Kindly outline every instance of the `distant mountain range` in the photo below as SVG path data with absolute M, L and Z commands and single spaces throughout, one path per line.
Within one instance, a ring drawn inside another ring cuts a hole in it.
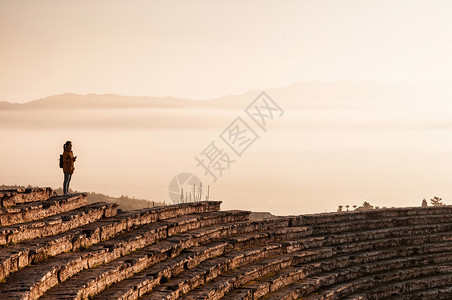
M 306 82 L 297 82 L 281 88 L 271 88 L 264 90 L 282 107 L 288 109 L 352 107 L 370 107 L 392 105 L 408 105 L 413 106 L 431 104 L 435 103 L 441 105 L 450 100 L 452 95 L 452 84 L 448 82 L 401 82 L 395 83 L 345 80 L 334 82 L 322 82 L 318 81 Z M 127 96 L 112 94 L 88 94 L 84 95 L 69 93 L 51 96 L 22 104 L 8 102 L 4 101 L 0 102 L 0 110 L 47 109 L 107 109 L 130 108 L 198 108 L 241 109 L 245 107 L 259 95 L 261 91 L 252 90 L 239 95 L 231 95 L 208 100 L 196 100 L 173 97 L 149 97 Z
M 258 95 L 258 91 L 252 91 L 244 94 L 224 97 L 208 100 L 195 100 L 173 97 L 157 97 L 135 96 L 127 96 L 112 94 L 88 94 L 84 95 L 69 93 L 55 95 L 21 104 L 4 101 L 0 102 L 0 109 L 11 109 L 15 110 L 20 109 L 99 109 L 138 108 L 177 108 L 200 107 L 219 107 L 232 108 L 239 107 L 243 101 L 252 99 Z

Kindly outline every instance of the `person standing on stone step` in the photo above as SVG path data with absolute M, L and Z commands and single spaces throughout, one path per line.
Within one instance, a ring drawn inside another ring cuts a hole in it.
M 72 145 L 71 141 L 67 141 L 63 146 L 63 171 L 64 175 L 63 190 L 63 194 L 66 194 L 65 195 L 69 194 L 69 185 L 71 180 L 72 174 L 73 174 L 75 169 L 74 164 L 75 161 L 77 157 L 73 155 L 72 149 Z

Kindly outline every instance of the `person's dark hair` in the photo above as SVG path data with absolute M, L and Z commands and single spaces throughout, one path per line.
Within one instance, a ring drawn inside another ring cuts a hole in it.
M 66 150 L 66 148 L 70 143 L 71 145 L 71 141 L 66 141 L 66 142 L 63 146 L 63 150 Z

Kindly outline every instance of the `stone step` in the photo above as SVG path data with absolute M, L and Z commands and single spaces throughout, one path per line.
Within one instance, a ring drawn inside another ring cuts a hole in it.
M 168 278 L 175 274 L 176 270 L 181 271 L 180 266 L 183 265 L 185 269 L 190 269 L 210 257 L 204 256 L 195 255 L 198 244 L 208 244 L 202 247 L 203 251 L 212 247 L 219 256 L 218 245 L 228 245 L 222 249 L 222 252 L 240 248 L 246 245 L 246 240 L 250 239 L 254 240 L 259 233 L 249 234 L 250 229 L 242 224 L 249 223 L 252 228 L 254 223 L 250 222 L 237 222 L 237 223 L 197 229 L 172 237 L 166 240 L 174 240 L 178 243 L 190 246 L 184 253 L 168 262 L 147 268 L 122 282 L 116 284 L 95 298 L 101 299 L 111 297 L 114 293 L 116 298 L 120 298 L 119 294 L 131 299 L 136 297 L 152 289 L 164 277 Z M 260 230 L 269 230 L 275 225 L 270 222 L 258 225 Z M 248 234 L 249 238 L 236 238 L 230 235 L 239 234 L 243 233 Z M 190 258 L 189 261 L 182 263 L 188 254 Z M 172 253 L 179 253 L 179 251 L 173 251 Z M 265 238 L 269 235 L 265 233 Z M 187 243 L 188 239 L 192 242 Z M 292 246 L 288 244 L 289 249 Z M 269 248 L 269 245 L 264 248 Z
M 309 226 L 314 233 L 318 235 L 329 235 L 344 232 L 367 230 L 386 228 L 390 228 L 408 226 L 451 223 L 450 222 L 452 214 L 440 214 L 436 215 L 428 216 L 423 215 L 419 215 L 407 217 L 391 218 L 388 217 L 374 220 L 357 220 L 344 223 L 340 222 L 334 223 L 317 224 Z
M 12 207 L 0 208 L 0 225 L 5 226 L 29 222 L 42 219 L 51 216 L 79 208 L 88 204 L 88 202 L 86 194 L 75 194 L 73 195 L 55 196 L 43 201 L 22 204 Z
M 402 258 L 384 259 L 365 257 L 341 263 L 329 262 L 322 262 L 321 269 L 323 273 L 313 271 L 308 277 L 304 278 L 302 283 L 296 285 L 301 297 L 302 296 L 306 298 L 321 296 L 329 299 L 337 299 L 342 298 L 363 288 L 370 288 L 378 284 L 382 284 L 396 278 L 400 279 L 404 277 L 417 276 L 415 270 L 427 270 L 431 264 L 445 264 L 452 263 L 452 245 L 443 245 L 444 247 L 433 249 L 420 255 L 405 256 L 401 253 Z M 446 250 L 439 252 L 435 252 L 435 250 Z M 336 260 L 341 259 L 338 256 Z
M 428 225 L 406 226 L 395 228 L 387 228 L 357 232 L 345 233 L 327 236 L 306 236 L 309 232 L 309 228 L 304 227 L 300 228 L 288 228 L 277 231 L 256 232 L 239 236 L 238 239 L 245 239 L 244 244 L 253 245 L 253 240 L 260 244 L 258 237 L 267 233 L 268 237 L 262 237 L 267 238 L 268 242 L 273 242 L 283 240 L 288 240 L 292 239 L 293 249 L 309 249 L 315 247 L 321 247 L 337 245 L 338 249 L 343 249 L 343 251 L 352 251 L 348 248 L 355 248 L 357 242 L 365 241 L 368 246 L 367 249 L 371 249 L 378 246 L 383 247 L 394 246 L 398 243 L 408 243 L 415 235 L 418 242 L 424 242 L 435 241 L 443 239 L 448 239 L 448 233 L 452 228 L 452 224 L 440 224 L 438 225 Z
M 398 243 L 402 243 L 406 244 L 410 242 L 410 237 L 404 237 L 402 236 L 395 240 L 394 239 L 378 240 L 373 243 L 366 241 L 362 242 L 353 248 L 352 246 L 344 247 L 340 247 L 336 249 L 328 248 L 321 257 L 323 258 L 330 257 L 334 254 L 343 253 L 341 252 L 359 251 L 371 249 L 374 247 L 384 247 L 398 245 Z M 280 234 L 280 240 L 287 238 L 287 232 L 283 229 L 278 229 L 274 231 L 249 233 L 237 237 L 233 237 L 227 240 L 228 243 L 235 243 L 243 247 L 248 247 L 251 245 L 250 241 L 257 242 L 261 238 L 261 243 L 275 241 L 268 239 L 268 236 L 277 236 L 276 231 Z M 138 295 L 139 290 L 141 294 L 146 291 L 151 290 L 159 279 L 150 280 L 145 271 L 144 273 L 139 275 L 143 280 L 137 279 L 131 289 L 130 294 Z M 441 233 L 427 236 L 423 235 L 419 235 L 416 239 L 412 238 L 413 243 L 420 242 L 424 242 L 430 240 L 440 240 L 449 235 L 449 233 Z M 302 240 L 300 244 L 300 241 L 286 242 L 288 251 L 294 251 L 302 248 L 297 245 L 302 245 L 306 242 Z M 306 232 L 306 228 L 288 228 L 291 230 L 296 230 L 296 232 Z M 121 290 L 130 290 L 125 287 Z
M 452 283 L 452 259 L 443 257 L 441 258 L 436 258 L 431 263 L 415 265 L 415 267 L 406 266 L 405 268 L 383 273 L 379 273 L 372 276 L 366 276 L 359 279 L 363 286 L 351 286 L 347 289 L 344 288 L 344 295 L 351 295 L 345 298 L 352 299 L 360 298 L 371 299 L 383 299 L 410 292 L 439 287 Z M 437 275 L 443 275 L 448 281 L 439 280 Z M 362 290 L 354 294 L 346 293 L 350 290 L 355 291 Z M 334 296 L 337 294 L 332 291 L 331 295 Z M 356 283 L 351 281 L 350 286 Z M 338 299 L 337 295 L 335 298 Z
M 291 259 L 286 254 L 290 249 L 290 242 L 283 244 L 269 244 L 257 247 L 236 250 L 229 252 L 225 251 L 223 255 L 216 258 L 205 261 L 200 261 L 194 269 L 188 267 L 175 274 L 168 272 L 165 277 L 169 279 L 168 283 L 163 283 L 148 295 L 142 296 L 146 299 L 175 299 L 197 287 L 217 278 L 219 276 L 223 277 L 225 272 L 233 270 L 240 267 L 245 268 L 252 262 L 261 261 L 255 264 L 260 268 L 264 265 L 263 261 L 270 257 L 275 258 L 271 263 L 276 265 L 279 258 L 283 257 L 285 262 Z M 162 274 L 157 271 L 159 266 L 155 266 L 148 274 Z M 300 256 L 310 255 L 309 250 L 304 253 L 299 253 Z M 137 299 L 128 295 L 127 299 Z M 264 269 L 268 270 L 272 268 L 268 266 Z M 138 284 L 141 288 L 144 286 L 139 283 Z M 145 291 L 141 290 L 140 296 Z M 237 249 L 234 245 L 232 249 Z M 155 286 L 153 282 L 151 288 Z M 159 278 L 157 277 L 157 284 Z M 274 267 L 272 270 L 275 271 Z
M 250 212 L 246 211 L 234 210 L 227 211 L 222 211 L 205 213 L 199 216 L 193 215 L 183 216 L 176 219 L 175 220 L 169 219 L 162 221 L 162 224 L 166 224 L 168 228 L 168 235 L 172 235 L 189 230 L 202 227 L 228 223 L 233 222 L 244 221 L 248 219 Z
M 397 282 L 391 284 L 380 286 L 377 288 L 362 293 L 358 293 L 345 298 L 348 299 L 379 299 L 396 298 L 397 295 L 402 295 L 407 293 L 447 286 L 452 284 L 452 263 L 442 264 L 426 266 L 399 271 L 401 278 L 399 279 L 395 279 Z M 371 285 L 368 278 L 363 278 L 362 281 L 365 285 Z M 379 285 L 379 280 L 375 280 L 373 285 Z
M 300 296 L 295 284 L 291 284 L 284 288 L 285 289 L 280 289 L 274 292 L 273 292 L 265 297 L 266 300 L 289 300 L 302 299 Z
M 93 299 L 135 299 L 150 291 L 156 286 L 181 272 L 186 269 L 191 269 L 198 265 L 203 261 L 221 255 L 233 246 L 226 242 L 214 242 L 206 246 L 196 246 L 183 250 L 181 254 L 168 260 L 160 262 L 137 273 L 130 277 L 118 282 L 112 285 L 99 294 L 93 297 Z
M 374 247 L 373 243 L 381 243 L 380 240 L 391 238 L 399 238 L 395 241 L 387 240 L 385 245 L 390 245 L 399 242 L 405 242 L 410 239 L 409 235 L 424 235 L 423 241 L 427 241 L 431 235 L 426 235 L 432 233 L 439 232 L 443 234 L 442 238 L 447 238 L 447 232 L 452 229 L 452 224 L 405 226 L 397 228 L 388 228 L 358 232 L 344 233 L 328 236 L 308 236 L 312 233 L 309 227 L 295 227 L 283 228 L 272 230 L 271 226 L 259 228 L 259 226 L 247 228 L 244 224 L 251 224 L 248 222 L 235 224 L 245 229 L 242 231 L 221 226 L 217 227 L 218 231 L 216 238 L 221 238 L 222 234 L 230 237 L 232 233 L 236 242 L 240 242 L 242 247 L 260 245 L 266 242 L 271 243 L 284 240 L 292 240 L 293 249 L 307 249 L 313 247 L 318 247 L 336 245 L 340 244 L 342 248 L 352 247 L 354 243 L 361 241 L 365 241 L 369 243 L 369 247 Z M 225 233 L 221 233 L 221 230 L 230 231 Z M 214 227 L 207 230 L 216 230 Z
M 406 265 L 398 265 L 398 267 L 391 264 L 393 262 L 397 263 L 397 259 L 379 262 L 380 269 L 386 266 L 387 272 L 373 274 L 369 276 L 361 276 L 353 273 L 359 266 L 354 269 L 349 269 L 337 270 L 335 274 L 330 274 L 330 278 L 319 275 L 310 277 L 302 276 L 300 282 L 285 285 L 280 289 L 271 293 L 266 295 L 265 299 L 298 299 L 300 298 L 307 299 L 387 299 L 392 293 L 390 292 L 386 295 L 380 298 L 382 294 L 377 292 L 373 295 L 378 295 L 376 298 L 368 297 L 368 295 L 356 294 L 346 297 L 353 290 L 374 286 L 382 283 L 382 278 L 386 278 L 386 280 L 404 280 L 411 281 L 408 279 L 418 276 L 425 276 L 438 274 L 438 272 L 443 272 L 452 273 L 452 261 L 450 257 L 450 252 L 430 254 L 428 258 L 424 259 L 418 256 L 418 263 L 408 260 Z M 356 275 L 356 280 L 352 283 L 348 283 L 338 284 L 335 288 L 328 291 L 324 290 L 318 291 L 315 289 L 310 289 L 310 286 L 321 285 L 327 283 L 334 283 L 337 277 L 344 276 L 344 277 Z M 434 259 L 434 265 L 431 265 L 430 259 Z M 313 292 L 309 294 L 308 290 Z M 255 297 L 254 299 L 259 299 L 259 297 Z M 414 300 L 419 298 L 410 298 Z M 243 299 L 238 297 L 235 299 Z
M 118 282 L 156 263 L 171 257 L 177 256 L 183 250 L 199 243 L 194 235 L 190 235 L 190 230 L 197 227 L 214 225 L 219 223 L 239 221 L 248 218 L 249 212 L 241 211 L 222 211 L 188 216 L 184 216 L 160 222 L 166 229 L 165 241 L 152 244 L 155 240 L 150 242 L 149 246 L 145 246 L 140 249 L 132 248 L 134 252 L 101 265 L 81 272 L 47 292 L 41 299 L 66 299 L 85 298 L 90 297 L 100 292 L 110 284 Z M 117 237 L 121 240 L 130 239 L 122 235 Z M 104 244 L 103 247 L 113 248 L 113 246 Z M 107 242 L 116 240 L 115 237 Z M 183 232 L 183 235 L 175 235 Z M 143 228 L 144 232 L 149 229 Z M 136 231 L 129 233 L 133 235 Z
M 0 293 L 13 294 L 18 298 L 29 297 L 35 299 L 54 286 L 66 280 L 85 269 L 89 269 L 109 262 L 153 243 L 157 240 L 168 237 L 168 232 L 174 234 L 188 230 L 187 224 L 194 223 L 187 221 L 188 216 L 182 216 L 160 222 L 144 225 L 132 231 L 124 233 L 86 249 L 82 249 L 77 252 L 64 253 L 56 257 L 50 258 L 41 264 L 24 269 L 12 274 L 6 279 L 5 284 L 0 285 Z M 204 216 L 201 214 L 195 214 L 191 217 L 196 219 L 199 227 L 202 224 L 221 222 L 227 220 L 233 220 L 234 216 L 240 220 L 248 217 L 249 212 L 243 212 L 235 211 L 230 213 L 224 212 L 208 213 Z M 17 292 L 11 293 L 11 290 L 18 290 Z
M 383 259 L 396 258 L 401 255 L 406 256 L 421 253 L 429 253 L 433 251 L 443 251 L 447 250 L 452 251 L 452 246 L 447 243 L 437 244 L 416 245 L 416 241 L 412 241 L 413 247 L 407 248 L 406 246 L 386 249 L 382 250 L 369 252 L 363 251 L 359 248 L 355 249 L 355 253 L 349 249 L 344 253 L 333 248 L 326 248 L 312 249 L 306 252 L 305 259 L 300 260 L 300 256 L 296 259 L 304 264 L 311 261 L 310 265 L 290 268 L 282 272 L 264 279 L 260 278 L 255 282 L 245 286 L 225 297 L 227 299 L 247 299 L 251 295 L 253 299 L 258 299 L 281 288 L 300 280 L 310 274 L 314 274 L 319 263 L 323 263 L 325 268 L 326 264 L 331 266 L 331 262 L 342 261 L 347 261 L 351 255 L 360 257 L 364 257 L 368 260 L 373 258 L 378 260 Z M 363 263 L 355 259 L 353 261 L 354 264 Z M 340 254 L 346 254 L 346 256 L 339 256 Z M 308 255 L 310 251 L 313 255 Z M 317 251 L 315 254 L 313 251 Z M 326 260 L 328 258 L 332 259 Z M 365 244 L 366 242 L 361 243 Z
M 203 263 L 203 268 L 197 268 L 193 271 L 184 273 L 177 276 L 168 282 L 163 284 L 155 289 L 155 291 L 145 295 L 139 299 L 176 299 L 182 296 L 185 299 L 220 299 L 230 291 L 239 286 L 243 285 L 256 279 L 289 267 L 293 264 L 294 258 L 294 254 L 284 254 L 269 258 L 260 259 L 251 264 L 246 264 L 235 269 L 227 269 L 227 265 L 230 259 L 226 257 L 220 257 L 216 260 L 210 260 L 206 263 Z
M 372 240 L 384 238 L 411 235 L 427 234 L 437 232 L 443 232 L 452 229 L 450 222 L 452 215 L 445 215 L 435 216 L 430 219 L 425 216 L 415 216 L 409 221 L 404 220 L 400 225 L 393 225 L 394 221 L 390 220 L 387 224 L 384 219 L 377 222 L 361 221 L 357 225 L 356 221 L 353 226 L 348 225 L 340 226 L 337 224 L 332 225 L 330 224 L 323 226 L 327 230 L 319 230 L 319 227 L 306 226 L 310 232 L 310 237 L 304 239 L 305 247 L 322 246 L 341 243 L 342 244 L 352 243 L 361 240 Z
M 434 233 L 445 232 L 452 230 L 452 223 L 447 223 L 443 224 L 421 225 L 378 229 L 349 232 L 333 235 L 324 235 L 309 237 L 299 240 L 303 243 L 305 248 L 333 245 L 338 245 L 340 244 L 345 247 L 350 244 L 360 241 L 366 240 L 370 242 L 372 240 L 418 235 L 426 235 Z
M 229 251 L 233 249 L 237 249 L 249 246 L 247 240 L 256 240 L 257 237 L 268 237 L 269 233 L 250 233 L 248 228 L 241 225 L 245 222 L 239 222 L 235 224 L 230 224 L 208 228 L 202 228 L 169 238 L 168 240 L 175 240 L 179 243 L 194 246 L 200 244 L 207 243 L 207 247 L 212 244 L 216 249 L 218 241 L 222 245 L 229 245 L 223 251 Z M 121 294 L 128 294 L 127 298 L 135 297 L 148 291 L 154 287 L 156 283 L 160 283 L 161 278 L 166 277 L 170 277 L 175 274 L 176 270 L 181 271 L 180 266 L 182 265 L 181 260 L 184 260 L 186 253 L 184 253 L 179 257 L 175 258 L 166 264 L 160 264 L 146 269 L 137 274 L 129 279 L 123 284 L 120 283 L 113 286 L 113 291 L 107 291 L 100 295 L 109 294 Z M 206 259 L 208 257 L 195 257 L 191 255 L 190 261 L 185 264 L 184 269 L 191 269 Z M 266 226 L 261 225 L 260 229 L 269 231 L 273 225 L 266 221 Z M 239 234 L 244 230 L 247 237 L 241 236 L 237 238 L 230 235 Z M 261 248 L 269 252 L 271 248 L 275 248 L 275 245 L 268 245 Z M 290 231 L 305 231 L 305 229 L 292 228 Z M 275 234 L 276 231 L 282 231 L 278 234 L 282 235 L 285 232 L 278 229 L 271 234 Z M 287 249 L 291 249 L 291 244 L 286 244 Z M 237 228 L 233 230 L 227 230 L 226 227 Z M 125 288 L 115 289 L 116 286 L 122 286 Z M 237 256 L 236 259 L 243 259 L 243 256 Z M 268 239 L 263 239 L 261 242 L 266 243 Z M 237 263 L 234 259 L 229 264 Z M 193 242 L 187 243 L 183 240 L 189 240 Z M 183 250 L 191 253 L 191 249 Z M 100 300 L 104 296 L 100 296 Z
M 364 211 L 337 212 L 312 214 L 289 217 L 291 225 L 295 227 L 302 226 L 319 224 L 336 223 L 346 223 L 358 220 L 379 220 L 389 218 L 409 217 L 425 215 L 430 216 L 441 214 L 452 214 L 452 206 L 439 206 L 435 207 L 415 207 L 393 208 Z
M 41 220 L 35 221 L 3 227 L 0 227 L 0 245 L 4 245 L 42 237 L 55 235 L 96 221 L 102 218 L 106 218 L 114 216 L 117 214 L 117 204 L 111 203 L 101 202 L 87 205 L 68 212 L 45 218 Z
M 397 296 L 391 297 L 391 299 L 397 300 L 420 299 L 427 300 L 448 299 L 452 299 L 452 282 L 446 278 L 446 280 L 441 280 L 441 283 L 437 285 L 433 288 L 429 288 L 423 287 L 421 291 L 416 291 L 410 292 Z
M 142 225 L 173 217 L 182 216 L 189 213 L 198 213 L 218 211 L 221 202 L 208 201 L 194 203 L 173 205 L 164 207 L 159 207 L 141 210 L 120 212 L 115 216 L 107 219 L 101 219 L 93 223 L 55 235 L 36 239 L 32 241 L 26 241 L 20 244 L 15 245 L 11 245 L 6 248 L 0 248 L 0 281 L 4 279 L 10 274 L 31 264 L 36 264 L 48 257 L 52 257 L 65 252 L 74 251 L 81 248 L 85 248 L 106 240 L 120 233 L 132 230 Z
M 448 209 L 442 209 L 432 208 L 427 211 L 437 212 L 432 215 L 420 214 L 416 214 L 408 216 L 394 216 L 388 213 L 384 214 L 381 217 L 363 218 L 371 214 L 370 212 L 342 213 L 335 213 L 325 214 L 329 217 L 326 221 L 322 218 L 313 222 L 305 220 L 306 216 L 282 218 L 289 221 L 289 227 L 308 227 L 313 231 L 313 235 L 331 235 L 343 232 L 367 230 L 383 228 L 388 228 L 408 226 L 434 224 L 449 223 L 452 216 Z M 421 209 L 416 211 L 422 212 L 426 209 Z M 447 206 L 450 210 L 452 210 L 452 206 Z M 356 219 L 350 218 L 352 216 L 356 216 Z M 346 220 L 342 220 L 347 216 Z
M 18 189 L 0 190 L 0 207 L 4 208 L 5 207 L 9 207 L 20 204 L 32 202 L 37 202 L 46 200 L 51 197 L 57 195 L 52 189 L 48 187 L 43 188 L 26 188 Z
M 284 240 L 291 240 L 293 251 L 303 249 L 310 249 L 314 248 L 335 246 L 339 249 L 343 249 L 343 251 L 350 251 L 357 247 L 356 243 L 361 242 L 365 243 L 357 245 L 363 249 L 372 249 L 376 247 L 384 247 L 393 246 L 398 243 L 408 243 L 413 236 L 416 236 L 419 242 L 424 241 L 424 242 L 441 239 L 447 239 L 449 233 L 452 228 L 452 224 L 440 224 L 438 225 L 431 225 L 405 226 L 397 228 L 389 228 L 348 233 L 344 233 L 328 236 L 306 236 L 310 233 L 309 228 L 303 227 L 297 228 L 295 227 L 277 230 L 269 230 L 262 232 L 258 231 L 242 234 L 234 237 L 237 241 L 241 241 L 243 247 L 248 246 L 260 245 L 266 242 L 271 243 Z
M 296 281 L 302 280 L 303 286 L 298 285 L 299 296 L 306 296 L 313 292 L 317 295 L 317 290 L 312 288 L 315 285 L 330 283 L 341 275 L 345 277 L 352 275 L 354 270 L 357 274 L 361 269 L 356 270 L 349 265 L 347 267 L 343 266 L 343 275 L 340 270 L 335 270 L 336 267 L 340 267 L 341 261 L 346 261 L 347 256 L 342 257 L 333 257 L 328 260 L 320 260 L 314 261 L 308 265 L 304 265 L 297 268 L 291 268 L 281 272 L 278 280 L 268 282 L 261 287 L 255 289 L 256 293 L 252 295 L 254 300 L 266 295 L 265 288 L 276 290 L 284 285 L 285 281 L 289 284 Z M 235 288 L 241 287 L 243 291 L 243 284 L 259 278 L 249 278 L 247 273 L 242 270 L 244 268 L 240 268 L 228 275 L 224 274 L 212 287 L 208 283 L 202 292 L 195 293 L 196 297 L 204 298 L 209 297 L 214 294 L 205 291 L 215 291 L 215 294 L 223 294 Z M 373 259 L 379 260 L 376 265 L 388 267 L 389 265 L 394 269 L 396 260 L 380 261 L 380 258 L 375 254 Z M 446 255 L 452 252 L 439 252 L 429 256 L 447 261 Z M 323 268 L 332 269 L 332 272 L 323 277 L 315 274 Z M 352 264 L 361 264 L 370 258 L 364 256 L 361 261 L 354 260 Z M 256 283 L 246 286 L 245 290 L 254 290 Z M 300 257 L 294 256 L 293 264 L 296 265 Z M 234 286 L 229 286 L 225 289 L 226 282 L 232 282 Z M 398 257 L 398 251 L 394 251 L 392 257 Z M 450 251 L 452 251 L 452 246 L 448 245 Z M 253 269 L 257 268 L 250 265 L 249 267 Z M 245 280 L 240 281 L 240 278 L 245 278 Z M 238 294 L 243 296 L 243 292 Z M 398 261 L 400 267 L 401 261 Z
M 292 267 L 283 270 L 280 272 L 276 273 L 276 275 L 266 276 L 255 281 L 246 284 L 235 289 L 223 297 L 222 299 L 231 300 L 260 299 L 282 288 L 288 285 L 301 280 L 306 276 L 306 272 L 302 268 L 296 267 Z

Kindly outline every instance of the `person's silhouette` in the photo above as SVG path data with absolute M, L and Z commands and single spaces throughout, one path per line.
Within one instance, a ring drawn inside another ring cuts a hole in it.
M 75 159 L 76 161 L 76 156 L 73 155 L 72 149 L 72 145 L 71 141 L 67 141 L 63 146 L 63 171 L 64 175 L 63 190 L 63 194 L 67 195 L 68 193 L 69 195 L 69 185 L 71 180 L 72 174 L 73 174 L 75 169 L 74 165 Z

